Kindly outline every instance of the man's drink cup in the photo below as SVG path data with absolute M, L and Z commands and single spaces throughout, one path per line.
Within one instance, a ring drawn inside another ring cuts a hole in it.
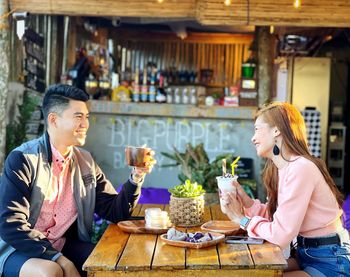
M 126 163 L 130 166 L 141 167 L 145 167 L 150 160 L 151 156 L 151 148 L 143 147 L 141 147 L 127 146 L 125 150 L 125 159 Z
M 237 181 L 238 177 L 239 176 L 235 175 L 233 176 L 220 176 L 216 177 L 219 191 L 220 197 L 220 203 L 221 209 L 223 213 L 226 213 L 225 206 L 226 202 L 222 199 L 222 195 L 228 192 L 231 192 L 236 190 L 236 188 L 231 184 L 235 181 Z

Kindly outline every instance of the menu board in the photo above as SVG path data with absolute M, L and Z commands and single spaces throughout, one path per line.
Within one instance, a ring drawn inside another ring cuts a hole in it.
M 24 73 L 25 77 L 24 84 L 27 89 L 27 92 L 33 100 L 35 98 L 38 105 L 32 114 L 26 125 L 26 129 L 27 139 L 31 139 L 37 137 L 43 132 L 44 126 L 43 122 L 43 118 L 39 104 L 40 105 L 42 98 L 46 88 L 45 77 L 45 66 L 44 37 L 33 30 L 29 28 L 25 30 L 24 39 L 24 51 L 25 55 L 24 64 Z
M 25 32 L 24 38 L 25 58 L 24 62 L 25 76 L 25 85 L 26 87 L 42 93 L 44 92 L 46 87 L 45 80 L 45 68 L 44 61 L 45 63 L 44 46 L 44 38 L 33 30 L 29 28 Z

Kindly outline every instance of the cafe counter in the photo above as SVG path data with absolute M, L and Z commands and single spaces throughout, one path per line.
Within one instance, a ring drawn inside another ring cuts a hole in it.
M 96 100 L 92 100 L 90 103 L 90 111 L 93 113 L 110 114 L 127 115 L 150 116 L 173 117 L 182 117 L 201 118 L 224 119 L 252 120 L 257 110 L 257 107 L 226 107 L 217 105 L 213 106 L 200 106 L 192 105 L 170 104 L 147 103 L 121 102 L 117 102 Z

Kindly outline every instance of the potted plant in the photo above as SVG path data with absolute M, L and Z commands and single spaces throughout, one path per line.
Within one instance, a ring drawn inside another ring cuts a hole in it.
M 184 183 L 176 186 L 172 189 L 169 189 L 170 194 L 171 192 L 169 210 L 170 208 L 170 218 L 171 222 L 177 226 L 189 227 L 201 225 L 203 223 L 204 209 L 204 198 L 205 190 L 196 182 L 191 182 L 188 178 Z
M 202 143 L 195 146 L 187 144 L 186 150 L 183 154 L 174 147 L 174 153 L 168 153 L 162 152 L 161 154 L 175 162 L 176 163 L 162 165 L 166 167 L 180 166 L 181 171 L 178 175 L 179 180 L 184 183 L 188 179 L 192 181 L 201 184 L 206 192 L 207 204 L 218 203 L 219 199 L 217 193 L 217 184 L 216 177 L 222 175 L 222 160 L 226 158 L 227 164 L 231 164 L 235 158 L 233 154 L 225 154 L 217 156 L 211 163 Z M 247 193 L 249 195 L 253 198 L 255 198 L 256 186 L 255 180 L 240 177 L 239 180 L 240 183 Z M 244 175 L 244 169 L 239 167 L 236 170 L 237 175 Z
M 253 78 L 256 66 L 256 61 L 254 57 L 252 56 L 251 56 L 243 63 L 242 64 L 242 77 L 245 78 Z
M 27 131 L 27 124 L 30 120 L 31 116 L 35 109 L 38 104 L 38 98 L 32 97 L 28 94 L 28 91 L 24 91 L 22 104 L 18 105 L 18 109 L 19 113 L 17 118 L 9 123 L 6 127 L 6 144 L 5 155 L 7 156 L 13 149 L 21 144 L 26 141 Z

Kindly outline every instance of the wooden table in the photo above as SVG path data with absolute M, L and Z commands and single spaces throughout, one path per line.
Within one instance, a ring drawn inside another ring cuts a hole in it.
M 266 242 L 261 245 L 229 244 L 221 243 L 216 246 L 200 249 L 189 249 L 171 246 L 166 244 L 160 240 L 159 236 L 150 234 L 131 234 L 125 233 L 114 223 L 109 226 L 94 250 L 89 257 L 82 268 L 88 272 L 88 276 L 100 277 L 117 276 L 180 276 L 202 277 L 209 276 L 282 276 L 283 269 L 287 266 L 282 252 L 278 246 Z M 219 220 L 228 220 L 227 216 L 222 214 L 219 205 L 213 205 L 205 208 L 205 222 L 212 219 Z M 138 205 L 134 211 L 132 216 L 143 216 L 145 208 L 154 207 L 159 207 L 168 211 L 168 206 L 158 205 Z M 199 229 L 199 227 L 187 229 L 188 233 Z

